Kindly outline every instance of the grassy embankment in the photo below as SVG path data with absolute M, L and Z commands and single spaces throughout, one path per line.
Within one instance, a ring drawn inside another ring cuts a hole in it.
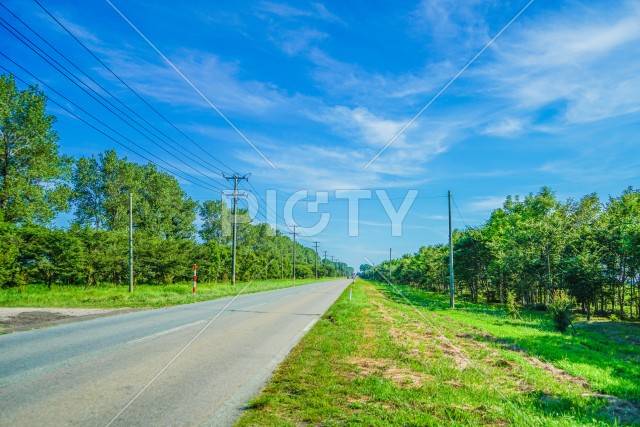
M 399 287 L 407 299 L 400 296 L 390 286 L 360 282 L 354 287 L 352 301 L 344 294 L 284 361 L 262 393 L 249 404 L 250 408 L 238 422 L 238 426 L 322 425 L 402 426 L 479 425 L 552 426 L 601 425 L 640 425 L 640 325 L 600 321 L 576 322 L 577 333 L 557 333 L 544 313 L 524 313 L 521 319 L 511 319 L 501 308 L 461 303 L 451 311 L 446 297 L 406 287 Z
M 50 291 L 45 285 L 30 285 L 16 288 L 0 289 L 0 307 L 51 307 L 82 308 L 161 307 L 210 300 L 235 295 L 248 284 L 244 282 L 237 282 L 235 286 L 229 284 L 211 283 L 197 283 L 197 294 L 192 294 L 192 283 L 186 283 L 170 285 L 139 285 L 135 287 L 133 293 L 128 293 L 128 286 L 118 285 L 103 285 L 87 287 L 77 286 L 60 286 L 54 285 Z M 294 284 L 291 280 L 271 280 L 254 280 L 242 293 L 252 293 L 301 285 L 316 282 L 316 279 L 297 279 Z M 322 278 L 317 281 L 333 280 L 330 278 Z

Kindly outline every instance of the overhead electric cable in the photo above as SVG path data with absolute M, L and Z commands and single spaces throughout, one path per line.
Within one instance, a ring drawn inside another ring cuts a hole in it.
M 90 117 L 120 137 L 128 141 L 146 153 L 171 166 L 169 163 L 155 156 L 147 150 L 106 124 L 48 85 L 0 51 L 0 54 L 35 80 L 41 84 Z M 94 125 L 91 124 L 66 107 L 47 96 L 49 100 L 73 116 L 123 147 L 141 157 L 160 168 L 175 176 L 179 177 L 188 182 L 206 189 L 217 191 L 219 189 L 212 187 L 207 184 L 199 184 L 187 178 L 168 168 L 162 166 L 146 157 L 141 155 Z M 22 82 L 28 85 L 30 85 L 18 77 L 4 66 L 0 65 L 1 68 Z
M 33 1 L 62 28 L 97 61 L 129 90 L 152 110 L 168 124 L 172 127 L 184 137 L 218 163 L 234 173 L 238 173 L 236 171 L 218 159 L 197 143 L 176 126 L 161 113 L 148 102 L 145 98 L 140 95 L 122 79 L 81 41 L 63 24 L 41 4 L 38 0 Z
M 174 154 L 170 152 L 165 148 L 153 140 L 130 122 L 115 112 L 108 106 L 89 92 L 77 82 L 46 58 L 43 55 L 50 57 L 46 52 L 39 53 L 41 49 L 18 31 L 19 35 L 5 25 L 6 21 L 0 17 L 0 25 L 51 66 L 55 69 L 72 83 L 88 95 L 106 109 L 138 133 L 171 156 L 174 157 Z M 130 120 L 140 127 L 140 124 L 136 122 L 131 117 L 109 101 L 102 95 L 98 93 L 95 89 L 84 83 L 53 58 L 50 58 L 64 70 L 69 73 L 83 85 Z M 178 157 L 178 161 L 202 175 L 208 179 L 212 178 Z M 32 43 L 38 50 L 28 44 Z M 198 178 L 192 177 L 195 179 L 204 182 Z M 24 37 L 29 43 L 23 39 Z
M 179 143 L 163 132 L 119 99 L 82 69 L 43 37 L 35 30 L 4 5 L 0 4 L 7 11 L 17 20 L 34 34 L 50 48 L 63 58 L 76 69 L 102 90 L 131 112 L 164 137 L 179 146 Z M 223 172 L 223 169 L 210 163 L 203 159 L 206 164 L 219 172 Z M 56 61 L 48 53 L 47 56 L 53 60 L 62 67 L 63 66 Z M 33 45 L 37 47 L 33 41 L 29 40 Z M 196 157 L 195 161 L 202 165 Z M 83 81 L 79 79 L 77 80 L 86 85 Z M 38 47 L 39 50 L 46 54 L 43 50 Z M 27 39 L 29 38 L 20 33 Z M 11 27 L 18 31 L 15 27 Z

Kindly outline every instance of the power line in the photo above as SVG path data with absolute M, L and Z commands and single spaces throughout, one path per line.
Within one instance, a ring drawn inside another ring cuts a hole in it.
M 181 130 L 155 108 L 143 97 L 123 80 L 81 41 L 63 24 L 41 4 L 38 0 L 34 0 L 35 3 L 68 34 L 111 74 L 130 91 L 162 119 L 179 133 L 212 159 L 232 172 L 237 173 L 234 170 L 207 151 Z M 213 167 L 221 171 L 221 169 L 210 164 Z
M 193 184 L 209 190 L 219 190 L 209 186 L 197 183 L 179 174 L 173 170 L 162 166 L 145 156 L 132 149 L 126 145 L 96 126 L 90 123 L 78 115 L 68 108 L 57 102 L 49 96 L 46 96 L 47 99 L 74 117 L 126 149 L 151 163 L 170 174 L 173 175 Z M 43 82 L 28 71 L 5 55 L 1 51 L 0 54 L 44 86 L 48 87 L 51 90 L 70 104 L 82 111 L 90 117 L 120 137 L 128 141 L 146 153 L 151 155 L 145 148 L 140 146 L 126 137 L 120 134 L 112 128 L 95 117 Z M 12 75 L 18 80 L 28 86 L 29 84 L 2 65 L 0 66 L 3 70 Z M 161 159 L 161 161 L 166 162 Z
M 103 96 L 72 73 L 65 67 L 45 52 L 20 32 L 0 17 L 0 26 L 4 27 L 5 29 L 52 67 L 85 93 L 115 116 L 152 143 L 160 148 L 174 158 L 174 154 L 170 152 L 141 131 L 137 126 L 141 127 L 146 131 L 150 133 L 160 141 L 164 142 L 126 113 L 116 106 Z M 212 179 L 180 158 L 177 157 L 178 161 L 202 175 L 208 179 Z M 103 102 L 91 93 L 86 90 L 88 89 L 104 101 Z M 121 114 L 125 116 L 124 118 L 112 110 L 115 109 Z M 192 178 L 204 183 L 204 181 L 194 177 Z M 108 107 L 104 102 L 108 103 L 112 108 Z M 43 54 L 52 60 L 44 58 Z M 16 61 L 10 61 L 17 65 Z M 51 61 L 56 63 L 58 66 L 54 65 Z M 11 29 L 4 24 L 10 25 Z M 159 159 L 159 156 L 153 156 Z M 46 85 L 50 88 L 52 86 Z M 78 82 L 73 79 L 74 77 Z
M 167 139 L 172 141 L 176 146 L 178 143 L 155 126 L 144 118 L 134 110 L 127 105 L 103 86 L 99 83 L 50 43 L 35 30 L 4 5 L 0 5 L 6 10 L 17 20 L 34 34 L 43 42 L 64 59 L 93 83 L 114 99 L 120 104 L 151 127 L 156 131 Z M 205 161 L 208 165 L 221 172 L 223 170 Z M 55 61 L 58 65 L 62 66 L 49 55 L 46 55 L 50 58 Z M 202 165 L 197 158 L 193 160 Z M 24 38 L 29 39 L 24 34 L 20 33 Z M 37 47 L 31 40 L 29 40 L 33 45 Z M 86 84 L 79 79 L 77 80 L 86 85 Z M 167 119 L 163 117 L 166 121 L 172 125 Z M 44 53 L 43 49 L 37 48 L 40 50 Z M 12 26 L 14 30 L 18 31 Z

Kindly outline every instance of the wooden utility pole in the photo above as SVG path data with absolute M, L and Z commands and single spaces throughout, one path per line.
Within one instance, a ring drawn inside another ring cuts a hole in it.
M 237 174 L 233 174 L 232 176 L 222 175 L 227 180 L 234 180 L 233 201 L 233 229 L 232 252 L 232 285 L 235 285 L 236 281 L 236 254 L 237 232 L 237 201 L 239 196 L 238 189 L 238 181 L 243 180 L 248 180 L 249 175 L 241 176 Z
M 129 292 L 134 292 L 134 278 L 133 255 L 133 215 L 132 211 L 133 207 L 133 195 L 134 194 L 130 193 L 129 202 L 129 261 Z
M 293 238 L 293 261 L 292 265 L 293 269 L 292 274 L 293 282 L 295 282 L 296 274 L 295 270 L 296 260 L 296 225 L 294 225 L 293 228 Z
M 318 246 L 319 242 L 315 241 L 314 242 L 316 255 L 315 260 L 315 275 L 316 281 L 318 278 Z
M 448 210 L 449 232 L 449 267 L 450 279 L 449 283 L 450 299 L 450 308 L 455 308 L 454 285 L 454 278 L 453 255 L 452 228 L 452 195 L 450 189 L 448 192 Z
M 334 267 L 334 272 L 333 277 L 336 277 L 336 265 L 334 261 L 334 256 L 331 256 L 331 260 Z

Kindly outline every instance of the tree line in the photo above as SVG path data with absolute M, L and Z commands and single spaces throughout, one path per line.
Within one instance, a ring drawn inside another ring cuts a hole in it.
M 613 313 L 623 318 L 640 318 L 640 298 L 638 286 L 640 282 L 640 190 L 629 187 L 618 197 L 611 197 L 603 204 L 595 193 L 578 200 L 559 201 L 551 189 L 544 187 L 537 193 L 523 197 L 507 197 L 502 207 L 493 211 L 484 225 L 453 231 L 455 289 L 457 294 L 472 301 L 505 302 L 508 292 L 513 292 L 520 303 L 526 306 L 544 308 L 559 291 L 565 291 L 574 298 L 589 319 L 593 311 L 600 314 Z M 449 245 L 438 244 L 420 248 L 417 253 L 380 264 L 376 269 L 367 264 L 360 267 L 363 276 L 381 280 L 380 273 L 391 274 L 391 281 L 447 293 L 449 289 Z
M 203 281 L 228 282 L 231 274 L 231 237 L 229 226 L 232 222 L 232 214 L 222 200 L 210 200 L 198 203 L 187 195 L 173 176 L 158 170 L 154 164 L 140 165 L 118 156 L 114 150 L 108 150 L 98 155 L 74 159 L 59 153 L 58 136 L 54 129 L 55 117 L 46 112 L 46 95 L 35 86 L 20 90 L 11 76 L 1 75 L 0 80 L 0 286 L 19 286 L 37 283 L 77 285 L 116 284 L 128 283 L 129 194 L 133 194 L 135 283 L 166 284 L 191 279 L 193 263 L 198 265 L 198 276 Z M 261 273 L 260 278 L 293 278 L 293 240 L 265 224 L 250 223 L 247 211 L 240 209 L 239 214 L 236 276 L 238 280 L 247 281 Z M 318 259 L 315 250 L 296 243 L 296 278 L 314 277 L 317 262 L 319 277 L 348 274 L 347 264 Z M 54 220 L 61 212 L 71 212 L 73 216 L 69 227 L 53 227 Z

